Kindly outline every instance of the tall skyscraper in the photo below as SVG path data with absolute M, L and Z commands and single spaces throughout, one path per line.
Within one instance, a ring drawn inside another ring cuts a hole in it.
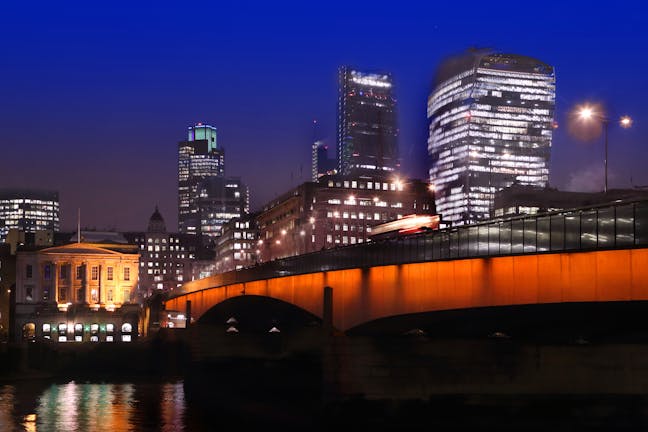
M 384 177 L 400 169 L 397 140 L 397 128 L 395 108 L 396 101 L 393 94 L 393 85 L 391 75 L 385 74 L 360 72 L 344 65 L 339 71 L 339 96 L 338 105 L 337 144 L 338 174 L 345 175 Z
M 428 148 L 431 166 L 429 170 L 430 181 L 435 187 L 436 208 L 445 221 L 456 225 L 481 221 L 489 218 L 495 192 L 513 184 L 545 187 L 549 177 L 548 165 L 552 138 L 555 98 L 555 74 L 552 66 L 533 58 L 517 55 L 492 53 L 487 51 L 472 50 L 446 61 L 439 68 L 435 81 L 435 87 L 428 100 L 429 135 Z
M 18 229 L 25 232 L 35 232 L 41 230 L 50 230 L 54 232 L 58 232 L 60 227 L 59 214 L 59 199 L 58 192 L 52 191 L 35 190 L 13 189 L 0 189 L 0 241 L 4 242 L 8 232 L 11 229 Z
M 188 128 L 188 137 L 186 141 L 180 141 L 178 149 L 178 224 L 180 233 L 197 234 L 201 232 L 198 202 L 200 183 L 207 179 L 224 176 L 224 150 L 218 147 L 216 128 L 200 123 Z

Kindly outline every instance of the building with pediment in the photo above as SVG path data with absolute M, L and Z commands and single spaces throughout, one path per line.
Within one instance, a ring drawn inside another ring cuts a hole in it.
M 31 250 L 19 250 L 16 259 L 16 280 L 15 319 L 16 339 L 31 340 L 49 339 L 60 342 L 102 342 L 131 341 L 139 334 L 140 306 L 134 302 L 138 281 L 139 255 L 136 245 L 120 244 L 102 244 L 78 242 L 65 245 Z

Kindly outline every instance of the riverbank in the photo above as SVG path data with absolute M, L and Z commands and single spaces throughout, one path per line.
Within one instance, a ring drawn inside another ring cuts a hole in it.
M 163 341 L 158 338 L 150 338 L 128 343 L 99 343 L 95 344 L 85 343 L 81 344 L 69 343 L 41 342 L 8 343 L 0 345 L 0 381 L 7 382 L 27 379 L 105 377 L 116 378 L 134 376 L 167 376 L 172 377 L 181 375 L 186 367 L 190 363 L 186 346 L 180 341 Z

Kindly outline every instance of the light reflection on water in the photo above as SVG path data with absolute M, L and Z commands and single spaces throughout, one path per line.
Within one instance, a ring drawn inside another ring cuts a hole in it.
M 51 431 L 81 432 L 159 431 L 166 432 L 187 430 L 185 423 L 185 412 L 186 406 L 182 381 L 165 383 L 83 383 L 71 381 L 66 383 L 50 384 L 30 382 L 22 382 L 10 385 L 0 385 L 0 431 L 46 432 Z

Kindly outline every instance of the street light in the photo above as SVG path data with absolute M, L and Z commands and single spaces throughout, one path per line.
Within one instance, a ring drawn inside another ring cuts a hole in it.
M 580 119 L 586 122 L 597 120 L 602 123 L 604 130 L 605 153 L 604 162 L 605 178 L 604 189 L 604 193 L 607 193 L 608 187 L 608 130 L 609 118 L 603 113 L 589 105 L 583 105 L 577 110 Z M 632 124 L 632 119 L 628 116 L 622 116 L 619 120 L 619 125 L 624 128 L 629 128 Z

